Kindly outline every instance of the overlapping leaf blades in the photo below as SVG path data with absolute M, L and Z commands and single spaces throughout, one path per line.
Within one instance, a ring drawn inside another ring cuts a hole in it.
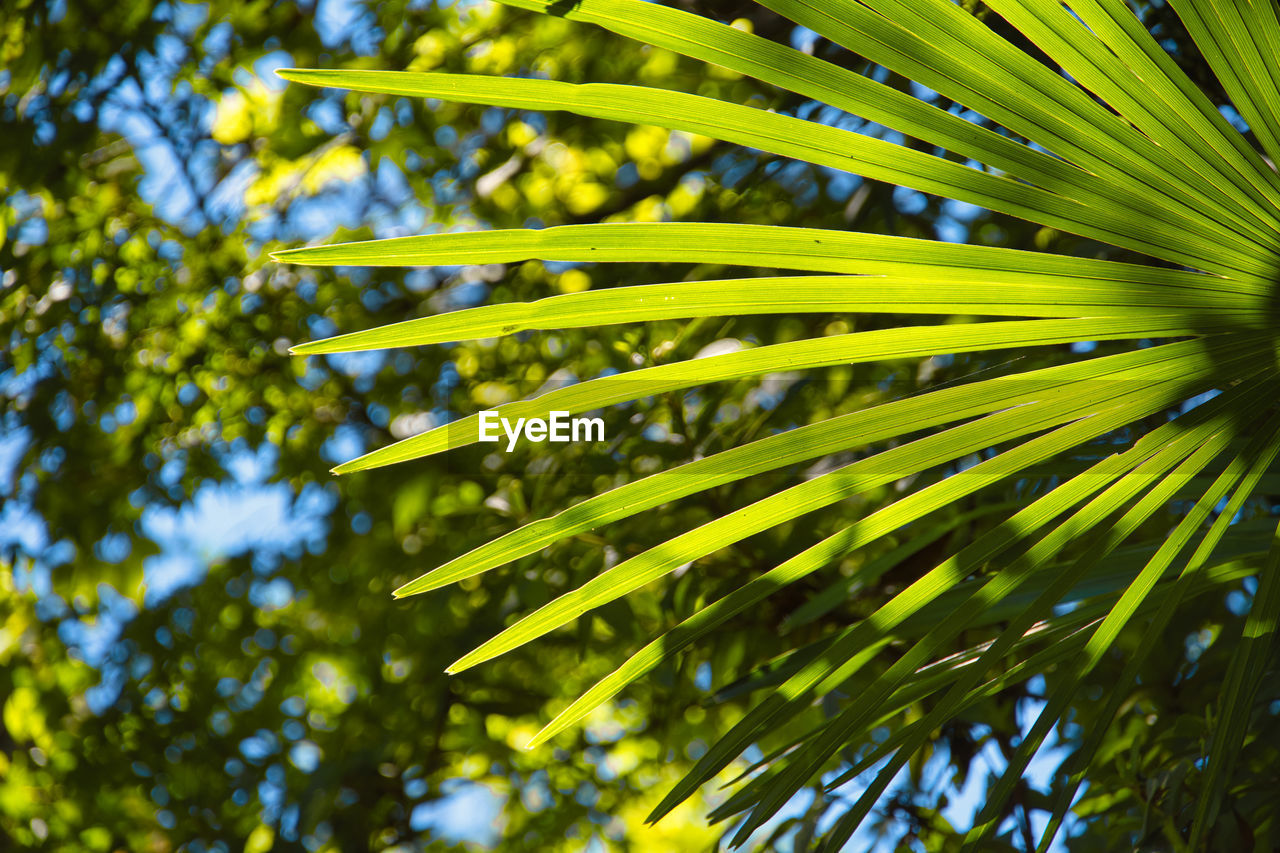
M 665 813 L 763 734 L 853 678 L 889 642 L 908 643 L 887 672 L 819 728 L 800 734 L 716 814 L 748 813 L 739 841 L 820 772 L 841 766 L 837 754 L 925 694 L 938 696 L 927 716 L 899 730 L 841 777 L 889 761 L 826 840 L 833 849 L 847 839 L 900 767 L 946 722 L 973 702 L 1065 659 L 1061 649 L 1080 650 L 967 840 L 973 846 L 995 828 L 1014 781 L 1069 704 L 1074 690 L 1133 618 L 1154 613 L 1150 639 L 1202 578 L 1250 570 L 1264 559 L 1213 556 L 1278 451 L 1276 279 L 1280 273 L 1280 178 L 1181 72 L 1120 0 L 993 0 L 988 4 L 1053 60 L 1069 78 L 1020 51 L 950 0 L 761 0 L 770 9 L 989 118 L 1037 147 L 1023 144 L 851 72 L 708 19 L 638 0 L 579 0 L 566 9 L 545 0 L 505 0 L 513 5 L 600 25 L 846 110 L 985 165 L 979 169 L 867 136 L 689 94 L 631 86 L 374 71 L 285 71 L 296 82 L 526 109 L 556 110 L 684 130 L 962 200 L 1140 252 L 1185 270 L 808 229 L 687 223 L 625 224 L 435 235 L 280 252 L 279 260 L 313 264 L 429 265 L 543 260 L 718 263 L 816 274 L 611 289 L 463 311 L 301 345 L 300 354 L 428 344 L 521 331 L 715 315 L 845 311 L 1027 318 L 953 326 L 917 326 L 776 345 L 595 380 L 498 408 L 512 417 L 590 410 L 675 389 L 791 369 L 934 354 L 1110 339 L 1189 339 L 937 391 L 768 437 L 635 482 L 518 529 L 407 584 L 398 595 L 418 593 L 495 568 L 569 536 L 752 474 L 932 428 L 938 430 L 762 500 L 626 561 L 525 618 L 454 665 L 453 672 L 517 647 L 718 548 L 866 489 L 995 446 L 1007 448 L 978 465 L 909 494 L 712 603 L 646 647 L 563 712 L 538 737 L 553 737 L 630 683 L 776 590 L 944 505 L 1210 389 L 1224 393 L 1065 481 L 918 580 L 867 619 L 848 627 L 796 662 L 777 689 L 711 750 L 654 813 Z M 1177 0 L 1175 7 L 1269 157 L 1280 155 L 1280 21 L 1271 2 Z M 1280 616 L 1280 545 L 1273 544 L 1229 679 L 1190 841 L 1200 844 L 1215 818 Z M 1097 589 L 1088 585 L 1101 559 L 1187 488 L 1199 490 L 1168 541 Z M 376 451 L 336 469 L 345 473 L 415 459 L 477 440 L 474 416 Z M 1077 754 L 1041 849 L 1059 826 L 1102 735 L 1094 732 Z M 952 637 L 986 625 L 991 639 L 968 655 L 934 660 Z M 1147 641 L 1110 698 L 1113 717 L 1153 640 Z M 945 615 L 922 632 L 912 622 L 930 607 Z M 1223 457 L 1227 467 L 1206 483 L 1200 473 Z M 1087 558 L 1065 558 L 1082 540 L 1095 546 Z M 1053 610 L 1065 600 L 1086 603 L 1068 614 Z M 1021 662 L 1002 672 L 995 664 L 1010 653 Z

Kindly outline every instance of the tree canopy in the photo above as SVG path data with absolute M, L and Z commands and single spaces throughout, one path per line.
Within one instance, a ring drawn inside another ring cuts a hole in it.
M 0 846 L 39 850 L 424 850 L 471 846 L 518 850 L 710 850 L 739 826 L 729 788 L 708 784 L 654 825 L 645 820 L 709 750 L 801 668 L 942 560 L 996 529 L 1006 516 L 1141 435 L 1116 431 L 954 501 L 758 601 L 531 750 L 537 732 L 647 643 L 809 547 L 907 496 L 991 458 L 1000 442 L 759 529 L 488 663 L 448 676 L 444 670 L 527 615 L 652 548 L 873 453 L 851 441 L 827 452 L 532 545 L 505 566 L 399 600 L 391 593 L 460 556 L 586 499 L 736 447 L 964 382 L 1134 349 L 1128 331 L 995 352 L 915 353 L 652 391 L 640 385 L 599 410 L 608 440 L 589 444 L 463 445 L 437 457 L 336 478 L 329 468 L 481 411 L 583 381 L 796 342 L 894 329 L 917 319 L 838 303 L 820 312 L 636 312 L 609 326 L 588 302 L 574 322 L 513 327 L 499 316 L 484 335 L 444 326 L 430 346 L 292 356 L 302 343 L 461 310 L 670 281 L 669 299 L 772 293 L 746 280 L 793 276 L 783 259 L 745 269 L 722 259 L 645 258 L 621 246 L 609 260 L 442 256 L 406 266 L 297 265 L 270 256 L 302 246 L 430 234 L 612 223 L 704 222 L 794 226 L 1147 264 L 1142 248 L 999 211 L 686 130 L 536 108 L 285 83 L 279 68 L 412 71 L 651 86 L 807 120 L 966 166 L 969 157 L 802 93 L 592 26 L 588 5 L 415 2 L 7 2 L 0 74 L 0 400 Z M 1153 640 L 1143 638 L 1152 610 L 1124 629 L 1073 694 L 1069 716 L 1000 809 L 990 849 L 1034 849 L 1060 762 L 1096 730 L 1105 733 L 1058 850 L 1183 849 L 1218 702 L 1252 600 L 1280 494 L 1272 465 L 1233 525 L 1238 536 Z M 1190 476 L 1138 530 L 1148 540 L 1113 551 L 1055 623 L 1008 655 L 993 688 L 929 734 L 854 838 L 855 848 L 955 850 L 1056 684 L 1071 677 L 1061 655 L 1107 611 L 1091 609 L 1146 561 L 1226 464 Z M 998 122 L 871 55 L 851 52 L 788 5 L 718 2 L 671 5 L 801 52 L 987 129 Z M 1263 657 L 1249 738 L 1211 838 L 1217 849 L 1268 849 L 1275 844 L 1275 671 Z M 868 654 L 864 669 L 721 763 L 715 782 L 749 779 L 878 684 L 942 611 L 926 611 Z M 808 850 L 865 791 L 880 753 L 846 744 L 837 770 L 811 781 L 750 839 L 757 848 Z M 1248 129 L 1183 19 L 1156 2 L 1141 5 L 1142 23 L 1222 115 Z M 973 660 L 1027 602 L 1016 598 L 941 646 L 938 661 Z M 936 695 L 896 696 L 876 730 L 879 742 L 938 707 Z M 1057 73 L 1062 67 L 985 4 L 962 3 L 965 12 Z M 1110 690 L 1144 641 L 1157 643 L 1111 725 Z M 983 313 L 972 306 L 935 311 L 944 329 Z M 1163 409 L 1144 413 L 1138 425 L 1153 430 L 1169 418 Z M 1095 546 L 1084 537 L 1063 547 L 1068 562 Z M 877 452 L 920 436 L 877 437 Z

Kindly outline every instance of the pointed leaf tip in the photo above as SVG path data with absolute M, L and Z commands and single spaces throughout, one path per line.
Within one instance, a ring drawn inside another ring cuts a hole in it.
M 398 588 L 394 590 L 392 594 L 395 599 L 402 599 L 410 597 L 414 595 L 421 594 L 422 590 L 412 589 L 416 581 L 412 581 L 402 585 Z
M 330 469 L 330 473 L 336 475 L 341 475 L 349 473 L 354 470 L 360 470 L 357 468 L 353 468 L 353 464 L 359 460 L 352 460 L 347 462 L 337 465 Z
M 474 660 L 476 652 L 472 651 L 464 655 L 449 665 L 446 670 L 449 674 L 456 674 L 469 669 L 485 661 L 480 661 Z
M 274 261 L 278 263 L 299 263 L 290 259 L 295 255 L 306 252 L 309 247 L 304 246 L 295 248 L 278 250 L 269 253 L 269 257 Z
M 560 732 L 553 731 L 554 719 L 551 722 L 545 725 L 530 739 L 529 744 L 530 748 L 543 744 Z

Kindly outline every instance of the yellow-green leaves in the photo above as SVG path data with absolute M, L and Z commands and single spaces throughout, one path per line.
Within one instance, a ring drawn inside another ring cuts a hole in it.
M 628 223 L 434 234 L 277 252 L 278 261 L 323 265 L 421 266 L 526 262 L 706 264 L 760 269 L 762 275 L 626 287 L 596 287 L 587 291 L 422 317 L 293 347 L 304 355 L 424 345 L 541 331 L 699 318 L 806 314 L 911 315 L 910 324 L 762 345 L 595 378 L 495 408 L 509 418 L 592 411 L 672 392 L 790 371 L 978 352 L 1047 352 L 1052 366 L 949 387 L 792 427 L 622 484 L 451 558 L 395 591 L 404 597 L 472 578 L 566 539 L 723 485 L 854 450 L 866 454 L 741 505 L 620 562 L 518 619 L 449 668 L 455 673 L 532 642 L 588 613 L 756 535 L 894 483 L 913 485 L 750 577 L 660 634 L 550 721 L 534 743 L 561 735 L 603 702 L 789 585 L 963 500 L 1024 501 L 1018 512 L 957 542 L 951 554 L 823 635 L 779 669 L 774 690 L 716 743 L 653 813 L 666 813 L 771 730 L 793 726 L 756 775 L 714 817 L 749 812 L 735 840 L 742 841 L 815 777 L 837 769 L 840 780 L 885 761 L 876 781 L 827 836 L 832 848 L 845 842 L 897 773 L 944 726 L 981 701 L 1053 664 L 1067 671 L 968 838 L 975 845 L 1000 824 L 1017 777 L 1128 625 L 1149 615 L 1159 630 L 1215 564 L 1237 577 L 1257 562 L 1212 562 L 1276 454 L 1276 283 L 1280 269 L 1280 181 L 1270 165 L 1176 66 L 1122 0 L 991 0 L 989 6 L 1042 52 L 1032 56 L 952 0 L 764 0 L 769 9 L 971 110 L 963 117 L 842 67 L 715 21 L 640 0 L 505 0 L 511 5 L 598 25 L 827 104 L 922 140 L 925 146 L 894 144 L 868 125 L 859 132 L 673 89 L 531 78 L 354 70 L 287 70 L 281 75 L 299 83 L 524 110 L 548 110 L 678 130 L 966 202 L 1099 241 L 1160 262 L 1129 263 L 821 229 L 694 222 Z M 1280 156 L 1280 22 L 1273 4 L 1178 0 L 1175 5 L 1266 153 Z M 1280 616 L 1277 544 L 1228 676 L 1192 844 L 1211 830 Z M 438 454 L 478 440 L 478 416 L 472 415 L 376 450 L 335 470 L 352 473 Z M 1040 849 L 1047 847 L 1099 745 L 1089 740 Z M 1134 340 L 1128 352 L 1081 359 L 1062 344 Z M 864 564 L 826 589 L 854 592 L 883 570 Z M 854 760 L 843 760 L 883 725 L 898 726 L 888 740 Z M 1056 471 L 1047 466 L 1085 444 L 1097 455 Z M 795 621 L 811 627 L 836 605 L 825 598 Z M 833 711 L 815 726 L 796 727 L 818 700 Z M 1134 663 L 1109 701 L 1109 721 L 1137 670 Z M 1184 497 L 1189 513 L 1167 514 Z
M 312 71 L 289 69 L 278 72 L 288 80 L 401 96 L 437 98 L 519 109 L 562 109 L 589 116 L 658 126 L 700 134 L 974 204 L 1208 271 L 1246 275 L 1266 275 L 1271 246 L 1239 237 L 1229 231 L 1204 227 L 1180 208 L 1169 207 L 1160 217 L 1148 219 L 1140 233 L 1128 226 L 1135 215 L 1111 198 L 1100 198 L 1089 204 L 868 136 L 783 115 L 679 92 L 609 84 L 568 84 L 550 80 L 386 71 Z

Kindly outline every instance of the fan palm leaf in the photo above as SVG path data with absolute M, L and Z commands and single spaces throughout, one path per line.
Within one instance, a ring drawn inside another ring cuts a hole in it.
M 1134 619 L 1151 620 L 1104 712 L 1112 720 L 1164 627 L 1189 597 L 1255 572 L 1260 584 L 1224 684 L 1197 810 L 1185 832 L 1193 849 L 1204 845 L 1221 807 L 1280 618 L 1280 542 L 1240 518 L 1280 451 L 1276 283 L 1280 268 L 1280 179 L 1271 164 L 1280 154 L 1280 24 L 1274 2 L 1177 0 L 1175 9 L 1253 135 L 1241 134 L 1189 79 L 1122 0 L 989 0 L 988 6 L 1050 59 L 1032 57 L 951 0 L 761 0 L 768 9 L 981 115 L 976 123 L 842 67 L 703 17 L 639 0 L 503 0 L 510 5 L 593 24 L 719 66 L 856 115 L 932 145 L 937 154 L 787 115 L 677 91 L 622 85 L 395 71 L 287 70 L 280 74 L 296 83 L 528 110 L 551 110 L 680 130 L 970 203 L 1141 254 L 1152 262 L 1133 263 L 819 229 L 706 223 L 623 223 L 428 235 L 287 250 L 277 260 L 312 265 L 427 266 L 525 261 L 699 263 L 795 271 L 793 275 L 620 287 L 453 312 L 298 345 L 300 355 L 413 346 L 542 330 L 713 316 L 842 312 L 1011 318 L 908 326 L 782 343 L 600 378 L 495 408 L 506 418 L 589 411 L 670 391 L 786 370 L 1105 340 L 1159 342 L 1096 358 L 1053 353 L 1061 364 L 933 390 L 742 444 L 599 494 L 455 558 L 399 588 L 397 596 L 414 595 L 494 569 L 569 537 L 753 475 L 893 440 L 899 443 L 751 503 L 620 563 L 516 622 L 450 667 L 456 672 L 512 650 L 732 543 L 855 495 L 990 448 L 1001 448 L 977 464 L 909 492 L 705 606 L 637 652 L 550 722 L 537 742 L 564 732 L 613 695 L 784 587 L 972 493 L 1020 478 L 1041 478 L 1043 493 L 924 574 L 869 615 L 759 674 L 774 689 L 706 753 L 653 813 L 668 812 L 765 734 L 851 682 L 891 643 L 904 650 L 818 726 L 796 731 L 712 817 L 741 815 L 739 843 L 817 776 L 837 769 L 832 788 L 875 766 L 877 778 L 825 837 L 832 850 L 848 839 L 904 764 L 966 707 L 1052 667 L 1063 674 L 966 839 L 972 847 L 996 829 L 1016 782 L 1090 673 Z M 334 469 L 343 474 L 432 456 L 479 440 L 475 414 L 372 452 Z M 1048 846 L 1099 748 L 1102 729 L 1089 733 L 1073 755 L 1040 848 Z M 1177 497 L 1191 503 L 1163 542 L 1131 541 Z M 1105 448 L 1099 459 L 1042 477 L 1064 454 L 1088 446 Z M 832 602 L 888 567 L 873 560 L 832 588 Z M 905 723 L 900 711 L 928 697 L 929 713 Z M 1146 432 L 1119 448 L 1113 438 L 1125 427 Z M 987 638 L 956 653 L 947 650 L 974 632 Z M 875 745 L 872 731 L 897 721 L 890 739 Z M 869 747 L 847 762 L 848 747 Z

